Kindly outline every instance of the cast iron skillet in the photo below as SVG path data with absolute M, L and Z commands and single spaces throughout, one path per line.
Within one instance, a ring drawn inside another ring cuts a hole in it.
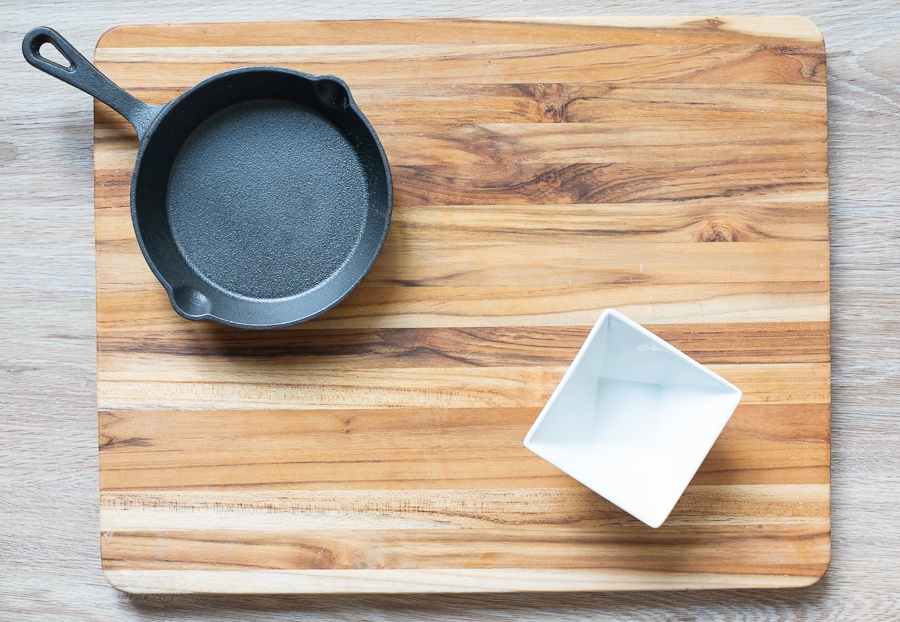
M 274 328 L 306 321 L 332 308 L 349 294 L 371 268 L 386 238 L 392 206 L 392 185 L 387 157 L 371 125 L 356 106 L 345 83 L 334 76 L 314 76 L 278 67 L 247 67 L 221 73 L 203 81 L 164 106 L 144 104 L 111 82 L 54 30 L 42 27 L 31 30 L 23 39 L 23 56 L 33 66 L 90 94 L 120 113 L 135 127 L 140 143 L 131 186 L 131 213 L 138 242 L 148 264 L 167 291 L 174 310 L 189 320 L 209 319 L 240 328 Z M 40 46 L 50 43 L 71 63 L 66 68 L 39 55 Z

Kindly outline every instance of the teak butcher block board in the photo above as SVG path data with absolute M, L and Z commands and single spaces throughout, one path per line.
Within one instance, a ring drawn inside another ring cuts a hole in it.
M 636 18 L 453 20 L 124 26 L 105 33 L 96 50 L 97 66 L 130 92 L 152 103 L 164 103 L 213 73 L 245 65 L 271 64 L 343 78 L 383 141 L 394 178 L 394 215 L 385 248 L 370 274 L 345 302 L 315 321 L 282 331 L 247 331 L 179 318 L 140 254 L 129 217 L 129 184 L 138 142 L 132 129 L 101 103 L 95 113 L 97 315 L 102 564 L 111 583 L 128 592 L 378 592 L 662 589 L 805 586 L 818 580 L 830 561 L 830 362 L 825 50 L 819 30 L 803 18 Z M 742 402 L 671 516 L 659 530 L 647 527 L 523 448 L 523 438 L 599 315 L 607 306 L 619 309 L 744 390 Z

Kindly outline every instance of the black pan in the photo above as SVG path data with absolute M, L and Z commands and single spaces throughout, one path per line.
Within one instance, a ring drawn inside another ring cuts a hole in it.
M 190 320 L 208 319 L 240 328 L 274 328 L 306 321 L 327 311 L 347 296 L 370 270 L 386 238 L 392 206 L 392 189 L 388 159 L 372 127 L 355 104 L 346 84 L 334 76 L 314 76 L 279 67 L 247 67 L 225 72 L 202 81 L 166 105 L 154 106 L 141 102 L 111 82 L 54 30 L 44 27 L 32 29 L 23 39 L 23 55 L 31 65 L 97 98 L 121 114 L 135 127 L 140 143 L 131 185 L 131 212 L 138 243 L 152 271 L 166 289 L 175 312 Z M 40 47 L 51 43 L 69 62 L 68 68 L 40 56 Z

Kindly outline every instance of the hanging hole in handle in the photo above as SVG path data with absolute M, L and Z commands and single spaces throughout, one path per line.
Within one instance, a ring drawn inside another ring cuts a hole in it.
M 70 72 L 75 70 L 74 63 L 67 57 L 50 40 L 40 41 L 34 53 L 38 57 L 47 62 L 57 66 L 62 69 Z

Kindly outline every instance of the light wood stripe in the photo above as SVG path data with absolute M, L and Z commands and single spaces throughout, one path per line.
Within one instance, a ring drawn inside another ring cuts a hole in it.
M 394 222 L 379 261 L 360 287 L 365 288 L 389 285 L 444 286 L 509 286 L 524 278 L 527 285 L 633 284 L 643 286 L 686 282 L 727 283 L 759 281 L 820 281 L 828 278 L 828 244 L 823 241 L 761 239 L 761 230 L 788 227 L 802 238 L 828 236 L 819 227 L 805 224 L 828 213 L 826 207 L 799 203 L 793 217 L 788 206 L 767 208 L 766 222 L 759 222 L 758 210 L 748 205 L 745 217 L 729 217 L 686 208 L 682 220 L 675 218 L 673 229 L 651 229 L 662 217 L 662 208 L 649 207 L 645 216 L 631 218 L 627 207 L 561 206 L 478 208 L 456 209 L 454 218 L 442 218 L 453 210 L 395 209 Z M 103 209 L 97 213 L 97 243 L 104 251 L 97 261 L 98 276 L 106 287 L 158 289 L 159 285 L 145 263 L 136 242 L 129 216 Z M 705 244 L 683 245 L 692 240 L 745 240 L 724 248 Z M 476 227 L 489 225 L 494 218 L 495 232 L 474 243 Z M 635 233 L 623 236 L 616 230 L 637 219 Z M 553 213 L 558 220 L 571 220 L 571 224 L 554 229 L 549 221 Z
M 768 570 L 776 574 L 804 575 L 816 570 L 815 559 L 829 548 L 829 531 L 826 525 L 767 525 L 765 530 L 746 526 L 712 525 L 651 529 L 643 525 L 590 528 L 554 526 L 523 529 L 460 530 L 452 529 L 373 530 L 281 531 L 274 540 L 268 532 L 248 531 L 108 532 L 100 541 L 107 568 L 198 570 L 211 569 L 378 569 L 503 568 L 615 568 L 682 573 L 697 572 L 724 572 L 733 567 L 735 555 L 740 555 L 743 571 L 755 574 Z
M 601 242 L 577 244 L 560 244 L 552 238 L 544 243 L 535 241 L 526 244 L 478 246 L 464 245 L 445 247 L 439 244 L 409 244 L 403 247 L 395 243 L 379 259 L 360 287 L 383 287 L 409 285 L 417 287 L 468 287 L 549 286 L 634 284 L 636 288 L 669 284 L 700 283 L 709 284 L 753 283 L 764 280 L 770 283 L 828 282 L 829 242 L 751 242 L 729 245 L 724 249 L 708 244 L 659 243 L 651 245 L 619 242 L 607 245 Z M 131 253 L 135 260 L 144 261 L 141 255 Z
M 430 287 L 470 287 L 497 288 L 513 286 L 555 287 L 634 284 L 635 288 L 692 283 L 712 284 L 755 283 L 762 279 L 770 283 L 828 282 L 829 242 L 789 242 L 773 241 L 732 244 L 725 250 L 706 244 L 660 243 L 649 245 L 643 243 L 605 242 L 559 244 L 560 236 L 551 236 L 543 242 L 531 240 L 523 244 L 465 245 L 421 244 L 393 239 L 359 288 L 375 288 L 397 286 Z M 123 265 L 130 267 L 129 273 L 138 272 L 145 261 L 131 235 L 126 249 L 110 248 L 101 269 L 112 272 L 106 282 L 115 283 L 114 273 L 122 274 Z M 146 285 L 152 289 L 156 279 L 150 274 Z
M 545 326 L 589 326 L 595 322 L 602 309 L 612 306 L 642 324 L 667 323 L 700 324 L 718 323 L 799 322 L 824 322 L 830 318 L 830 300 L 828 283 L 733 283 L 728 285 L 712 284 L 646 286 L 636 289 L 630 285 L 543 287 L 427 287 L 357 288 L 338 307 L 295 330 L 326 329 Z M 171 306 L 162 286 L 149 284 L 131 289 L 98 287 L 98 330 L 124 322 L 127 326 L 139 312 L 142 326 L 173 326 L 176 330 L 187 321 L 172 314 Z
M 740 162 L 743 167 L 764 165 L 777 158 L 784 166 L 805 168 L 809 171 L 825 172 L 827 161 L 818 141 L 809 140 L 811 134 L 824 143 L 826 138 L 820 121 L 810 120 L 806 122 L 761 120 L 756 123 L 745 123 L 740 134 L 722 145 L 721 134 L 733 128 L 734 123 L 729 120 L 706 123 L 695 121 L 681 130 L 634 124 L 550 123 L 439 124 L 390 126 L 378 133 L 392 166 L 491 166 L 502 167 L 526 164 L 611 164 L 627 162 L 659 166 L 674 163 L 683 167 L 703 167 L 714 157 L 725 161 Z M 135 160 L 132 143 L 118 140 L 119 148 L 107 150 L 95 163 L 97 170 L 131 169 Z M 777 132 L 778 139 L 759 144 L 758 133 L 764 130 Z
M 510 205 L 438 206 L 416 205 L 395 205 L 388 242 L 432 241 L 439 245 L 452 244 L 487 245 L 495 243 L 523 244 L 534 240 L 538 234 L 552 238 L 564 235 L 569 244 L 591 241 L 606 244 L 642 242 L 647 243 L 724 241 L 739 242 L 770 240 L 797 241 L 828 241 L 828 229 L 823 224 L 823 216 L 827 216 L 827 195 L 817 192 L 763 198 L 713 198 L 668 202 L 647 202 L 626 204 Z
M 742 124 L 744 133 L 722 145 L 721 134 L 733 128 L 733 121 L 694 122 L 682 129 L 663 129 L 658 126 L 613 123 L 568 123 L 564 124 L 528 123 L 430 125 L 426 126 L 406 125 L 389 128 L 379 134 L 392 165 L 403 166 L 477 165 L 560 164 L 638 162 L 645 165 L 677 163 L 682 166 L 704 166 L 712 157 L 745 165 L 769 162 L 776 157 L 788 167 L 794 161 L 801 166 L 824 171 L 827 161 L 818 143 L 809 138 L 818 134 L 821 142 L 827 140 L 821 122 L 814 120 L 786 122 L 769 120 Z M 775 131 L 779 138 L 761 145 L 755 135 L 762 130 Z
M 488 22 L 560 25 L 571 26 L 611 27 L 637 29 L 649 29 L 656 38 L 664 34 L 659 29 L 676 28 L 679 36 L 687 29 L 695 29 L 703 32 L 704 36 L 716 38 L 714 34 L 726 34 L 731 37 L 737 34 L 764 37 L 768 40 L 784 38 L 802 40 L 813 43 L 823 43 L 823 38 L 821 33 L 812 21 L 802 16 L 776 15 L 763 15 L 759 16 L 740 16 L 722 17 L 700 16 L 577 16 L 498 19 L 484 18 Z M 652 43 L 653 39 L 648 36 L 646 42 Z
M 653 45 L 651 54 L 644 46 L 595 44 L 551 52 L 553 80 L 559 82 L 672 83 L 705 84 L 731 83 L 744 84 L 793 84 L 813 86 L 824 84 L 825 56 L 820 46 L 801 44 L 788 48 L 767 44 L 719 46 L 686 43 Z M 548 74 L 548 57 L 538 53 L 509 52 L 501 45 L 486 47 L 480 56 L 463 52 L 463 57 L 429 56 L 428 46 L 403 46 L 395 53 L 383 56 L 377 47 L 344 45 L 317 55 L 317 47 L 296 47 L 297 53 L 279 60 L 278 65 L 313 75 L 338 75 L 352 88 L 356 82 L 374 84 L 445 83 L 471 83 L 473 75 L 481 84 L 542 82 Z M 265 56 L 234 61 L 224 54 L 217 60 L 192 62 L 193 54 L 187 52 L 165 57 L 167 48 L 154 48 L 153 55 L 144 55 L 139 74 L 130 67 L 136 62 L 102 62 L 104 73 L 125 90 L 149 82 L 180 88 L 189 87 L 215 74 L 244 66 L 265 64 Z M 783 65 L 782 72 L 772 73 L 772 63 Z M 341 51 L 351 58 L 339 60 Z
M 366 278 L 366 286 L 376 287 L 407 283 L 418 286 L 450 285 L 492 287 L 515 285 L 553 286 L 619 284 L 652 285 L 694 283 L 779 282 L 807 282 L 826 281 L 830 247 L 827 242 L 751 242 L 727 245 L 726 249 L 715 248 L 710 244 L 659 243 L 654 245 L 618 243 L 607 246 L 602 243 L 576 245 L 551 242 L 545 243 L 450 248 L 428 245 L 395 248 L 381 259 Z
M 454 206 L 394 205 L 390 229 L 383 254 L 411 245 L 444 247 L 525 244 L 554 241 L 572 244 L 615 245 L 720 241 L 741 242 L 773 240 L 784 241 L 828 241 L 827 198 L 822 192 L 761 199 L 702 199 L 680 202 L 589 205 L 496 205 Z M 138 254 L 127 197 L 119 206 L 97 196 L 96 227 L 97 242 L 108 252 Z
M 103 413 L 100 418 L 101 486 L 103 490 L 210 488 L 304 489 L 453 488 L 482 489 L 491 488 L 580 487 L 576 482 L 523 448 L 522 441 L 540 408 L 509 409 L 407 409 L 295 411 L 122 411 Z M 704 484 L 828 483 L 829 433 L 827 405 L 740 405 L 706 459 L 694 481 Z
M 489 59 L 523 59 L 535 57 L 550 57 L 583 54 L 609 53 L 613 50 L 621 51 L 622 47 L 600 41 L 577 43 L 470 43 L 466 45 L 439 43 L 420 43 L 414 46 L 406 44 L 389 44 L 289 45 L 157 47 L 153 49 L 154 62 L 167 65 L 196 64 L 206 65 L 219 63 L 257 65 L 281 65 L 300 62 L 337 64 L 366 62 L 380 59 L 390 63 L 394 61 L 412 61 L 418 63 L 467 61 Z M 113 48 L 97 48 L 94 60 L 105 65 L 125 63 L 146 63 L 148 52 L 146 48 L 117 47 Z M 685 54 L 694 54 L 704 46 L 683 46 Z M 638 56 L 626 48 L 626 57 L 631 58 Z M 663 44 L 667 50 L 673 46 Z
M 237 360 L 199 360 L 155 355 L 99 353 L 98 358 L 98 405 L 101 410 L 158 409 L 182 408 L 191 410 L 265 408 L 277 410 L 328 408 L 495 408 L 544 406 L 567 367 L 415 368 L 395 368 L 379 370 L 311 370 L 300 364 L 262 358 L 245 358 Z M 829 403 L 830 365 L 825 363 L 754 364 L 750 365 L 715 364 L 707 367 L 743 389 L 743 403 Z
M 308 490 L 239 491 L 130 491 L 101 493 L 101 532 L 197 531 L 210 530 L 267 531 L 426 529 L 480 529 L 498 527 L 556 525 L 567 527 L 595 528 L 623 525 L 639 527 L 639 522 L 586 488 L 481 489 L 476 500 L 468 490 Z M 764 485 L 690 486 L 666 522 L 666 526 L 693 525 L 828 524 L 829 485 L 825 484 Z
M 518 430 L 527 429 L 540 411 L 540 407 L 503 409 L 433 409 L 417 408 L 323 410 L 167 411 L 100 411 L 100 448 L 102 456 L 112 452 L 145 453 L 158 444 L 187 452 L 192 444 L 206 438 L 209 445 L 221 443 L 251 451 L 257 442 L 294 454 L 312 454 L 327 462 L 332 456 L 314 447 L 311 436 L 318 435 L 350 447 L 376 442 L 375 447 L 389 449 L 407 437 L 422 437 L 432 446 L 446 448 L 463 445 L 469 441 L 461 432 L 477 437 L 492 433 L 507 446 L 519 450 Z M 829 443 L 828 404 L 749 404 L 741 402 L 719 438 L 725 440 L 785 443 Z M 444 440 L 432 433 L 438 429 L 448 435 Z M 488 444 L 487 438 L 476 442 Z M 307 444 L 302 451 L 298 443 Z M 418 438 L 406 443 L 417 444 Z M 294 438 L 282 438 L 283 433 Z
M 814 24 L 804 17 L 778 15 L 727 17 L 688 16 L 583 16 L 575 18 L 453 19 L 429 20 L 428 41 L 466 45 L 476 44 L 547 43 L 561 42 L 594 43 L 599 39 L 618 44 L 657 44 L 661 41 L 700 42 L 717 45 L 789 42 L 822 43 L 822 36 Z M 390 32 L 390 41 L 400 44 L 422 44 L 424 23 L 420 20 L 388 20 L 352 21 L 330 20 L 323 21 L 242 23 L 236 24 L 182 24 L 119 26 L 106 32 L 98 43 L 96 53 L 127 47 L 166 48 L 176 41 L 180 47 L 203 47 L 229 45 L 264 45 L 281 46 L 300 45 L 383 44 Z
M 769 573 L 754 574 L 730 571 L 725 573 L 686 573 L 654 572 L 614 569 L 431 569 L 295 570 L 113 570 L 104 568 L 104 574 L 112 585 L 125 592 L 147 594 L 206 593 L 279 594 L 312 593 L 449 593 L 543 591 L 608 591 L 802 587 L 815 583 L 822 574 L 818 571 L 806 575 L 773 575 Z
M 553 82 L 509 84 L 475 84 L 467 83 L 398 85 L 357 83 L 353 83 L 353 96 L 371 122 L 384 131 L 423 123 L 422 109 L 428 109 L 428 121 L 438 124 L 531 123 L 595 123 L 601 118 L 606 129 L 614 131 L 624 127 L 645 130 L 664 124 L 674 128 L 695 123 L 720 126 L 731 135 L 739 136 L 746 128 L 755 127 L 760 130 L 775 126 L 798 124 L 810 128 L 814 134 L 825 132 L 825 92 L 800 85 L 725 84 L 711 93 L 707 85 L 677 84 L 637 84 L 574 82 L 569 83 Z M 134 132 L 125 120 L 103 104 L 95 102 L 96 137 L 99 145 L 113 139 L 121 132 L 130 137 Z M 145 85 L 131 89 L 132 94 L 148 103 L 165 104 L 180 95 L 187 89 Z

